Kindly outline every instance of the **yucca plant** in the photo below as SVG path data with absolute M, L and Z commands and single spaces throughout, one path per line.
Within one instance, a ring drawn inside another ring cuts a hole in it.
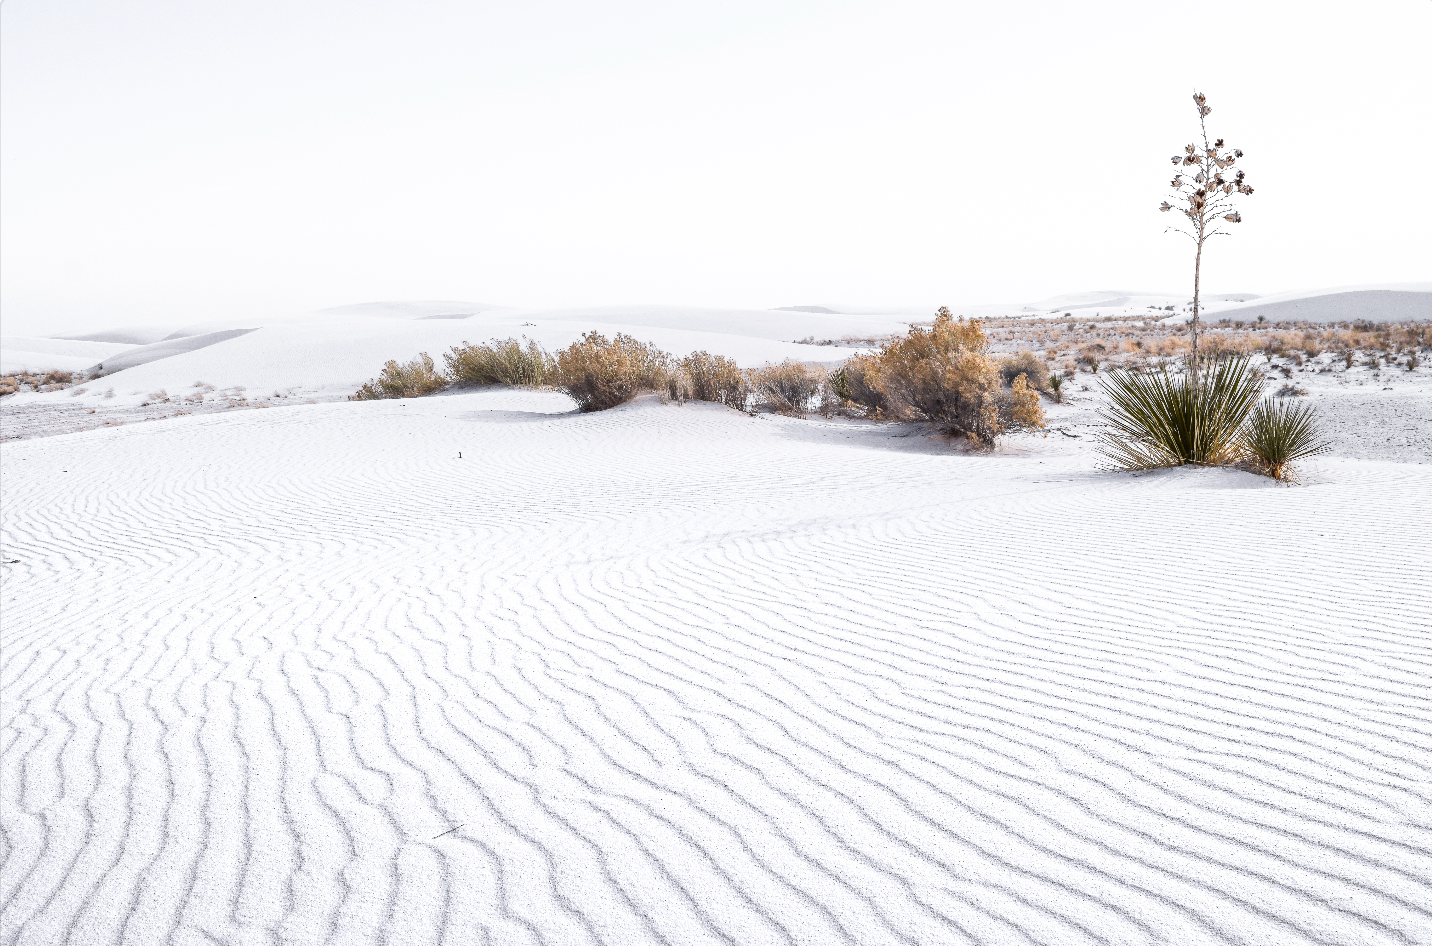
M 1191 373 L 1173 375 L 1165 368 L 1140 375 L 1121 369 L 1110 373 L 1103 385 L 1113 405 L 1103 415 L 1113 431 L 1099 434 L 1099 453 L 1117 470 L 1142 470 L 1187 464 L 1222 465 L 1237 462 L 1245 455 L 1240 431 L 1260 397 L 1262 376 L 1252 369 L 1249 355 L 1236 355 L 1211 365 L 1197 381 Z
M 1331 444 L 1321 437 L 1312 406 L 1285 401 L 1265 400 L 1252 411 L 1246 423 L 1242 438 L 1247 460 L 1254 469 L 1277 480 L 1289 479 L 1291 463 L 1328 452 Z

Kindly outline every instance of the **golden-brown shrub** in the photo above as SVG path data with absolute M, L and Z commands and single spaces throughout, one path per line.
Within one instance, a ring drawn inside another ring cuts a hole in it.
M 668 380 L 672 369 L 670 356 L 648 343 L 642 343 L 627 335 L 619 334 L 610 340 L 596 332 L 588 332 L 578 341 L 557 353 L 551 380 L 556 388 L 572 397 L 584 412 L 603 410 L 625 403 L 644 390 L 668 390 Z
M 1012 384 L 1019 375 L 1027 376 L 1029 384 L 1040 391 L 1047 390 L 1049 373 L 1046 363 L 1030 351 L 1026 350 L 1000 360 L 999 367 L 1000 374 L 1004 384 Z
M 748 392 L 745 375 L 734 360 L 720 355 L 711 355 L 703 350 L 689 355 L 680 362 L 680 372 L 674 373 L 668 384 L 672 397 L 681 400 L 689 399 L 719 403 L 740 410 L 745 410 Z
M 364 384 L 349 400 L 360 400 L 418 397 L 441 390 L 449 383 L 444 376 L 436 371 L 433 361 L 426 353 L 422 353 L 405 365 L 389 360 L 377 378 Z
M 1044 426 L 1044 415 L 1040 404 L 1038 391 L 1024 373 L 1015 378 L 1005 401 L 1008 406 L 1008 416 L 1000 418 L 1006 429 L 1037 428 Z
M 534 341 L 528 341 L 526 347 L 516 339 L 509 338 L 504 340 L 494 340 L 482 345 L 472 345 L 466 342 L 444 354 L 446 373 L 452 382 L 483 385 L 500 384 L 515 386 L 540 386 L 546 383 L 553 366 L 553 359 Z
M 809 367 L 791 360 L 753 371 L 749 375 L 749 385 L 752 393 L 759 403 L 781 413 L 803 416 L 809 411 L 828 399 L 820 396 L 827 387 L 826 375 L 823 370 Z
M 999 435 L 1011 429 L 1043 426 L 1043 416 L 1036 391 L 1023 371 L 1016 376 L 1012 388 L 1002 389 L 999 367 L 989 355 L 989 340 L 979 320 L 956 319 L 943 307 L 930 330 L 912 326 L 908 334 L 885 345 L 877 355 L 853 358 L 848 362 L 839 387 L 843 395 L 865 407 L 872 414 L 906 420 L 938 421 L 983 443 L 992 445 Z M 851 377 L 857 374 L 868 389 L 879 397 L 858 398 Z
M 872 416 L 881 416 L 886 407 L 884 396 L 873 384 L 873 378 L 877 372 L 879 355 L 869 354 L 856 354 L 829 375 L 829 381 L 834 395 L 841 400 L 861 407 Z

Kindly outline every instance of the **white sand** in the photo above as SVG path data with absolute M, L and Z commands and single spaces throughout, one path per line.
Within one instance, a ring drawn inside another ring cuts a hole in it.
M 7 944 L 213 943 L 1408 944 L 1432 942 L 1432 601 L 1428 466 L 1329 458 L 1297 489 L 1230 471 L 1184 470 L 1137 477 L 1094 473 L 1083 439 L 1017 437 L 995 456 L 968 455 L 900 428 L 743 415 L 713 406 L 640 403 L 597 415 L 572 415 L 559 395 L 492 391 L 403 402 L 334 403 L 183 418 L 0 445 L 4 474 L 0 938 Z

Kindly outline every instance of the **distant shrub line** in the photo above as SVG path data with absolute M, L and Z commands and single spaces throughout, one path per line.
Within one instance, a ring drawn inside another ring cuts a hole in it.
M 51 370 L 43 372 L 20 371 L 0 376 L 0 396 L 16 393 L 26 387 L 37 392 L 59 390 L 86 379 L 90 377 L 80 372 L 72 372 L 61 370 Z
M 1030 351 L 997 362 L 989 353 L 990 343 L 979 320 L 956 319 L 943 307 L 931 328 L 914 327 L 872 353 L 856 355 L 833 371 L 792 361 L 743 371 L 731 358 L 699 351 L 680 359 L 623 333 L 610 338 L 592 331 L 551 356 L 534 341 L 496 340 L 480 345 L 465 343 L 445 354 L 441 372 L 425 352 L 407 363 L 392 361 L 350 398 L 360 400 L 424 396 L 458 383 L 552 388 L 571 396 L 583 412 L 604 410 L 627 402 L 642 392 L 655 391 L 674 401 L 709 401 L 751 413 L 764 409 L 798 417 L 811 413 L 856 415 L 878 420 L 925 421 L 988 446 L 1008 431 L 1043 427 L 1040 391 L 1058 401 L 1060 384 Z

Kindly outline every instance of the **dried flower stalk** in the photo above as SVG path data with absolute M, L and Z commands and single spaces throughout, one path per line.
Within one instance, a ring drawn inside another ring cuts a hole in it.
M 1214 236 L 1227 234 L 1223 225 L 1240 223 L 1242 218 L 1234 204 L 1234 195 L 1251 195 L 1254 189 L 1247 184 L 1244 170 L 1224 175 L 1243 155 L 1242 150 L 1226 148 L 1222 137 L 1210 142 L 1206 126 L 1206 117 L 1212 112 L 1204 94 L 1195 91 L 1193 99 L 1199 113 L 1203 149 L 1191 143 L 1185 146 L 1184 153 L 1171 157 L 1172 165 L 1184 169 L 1175 174 L 1170 184 L 1172 190 L 1171 199 L 1162 202 L 1159 209 L 1164 212 L 1176 210 L 1188 220 L 1171 228 L 1191 238 L 1196 243 L 1193 313 L 1191 324 L 1192 342 L 1191 370 L 1193 383 L 1198 383 L 1198 342 L 1200 298 L 1201 257 L 1206 241 Z

